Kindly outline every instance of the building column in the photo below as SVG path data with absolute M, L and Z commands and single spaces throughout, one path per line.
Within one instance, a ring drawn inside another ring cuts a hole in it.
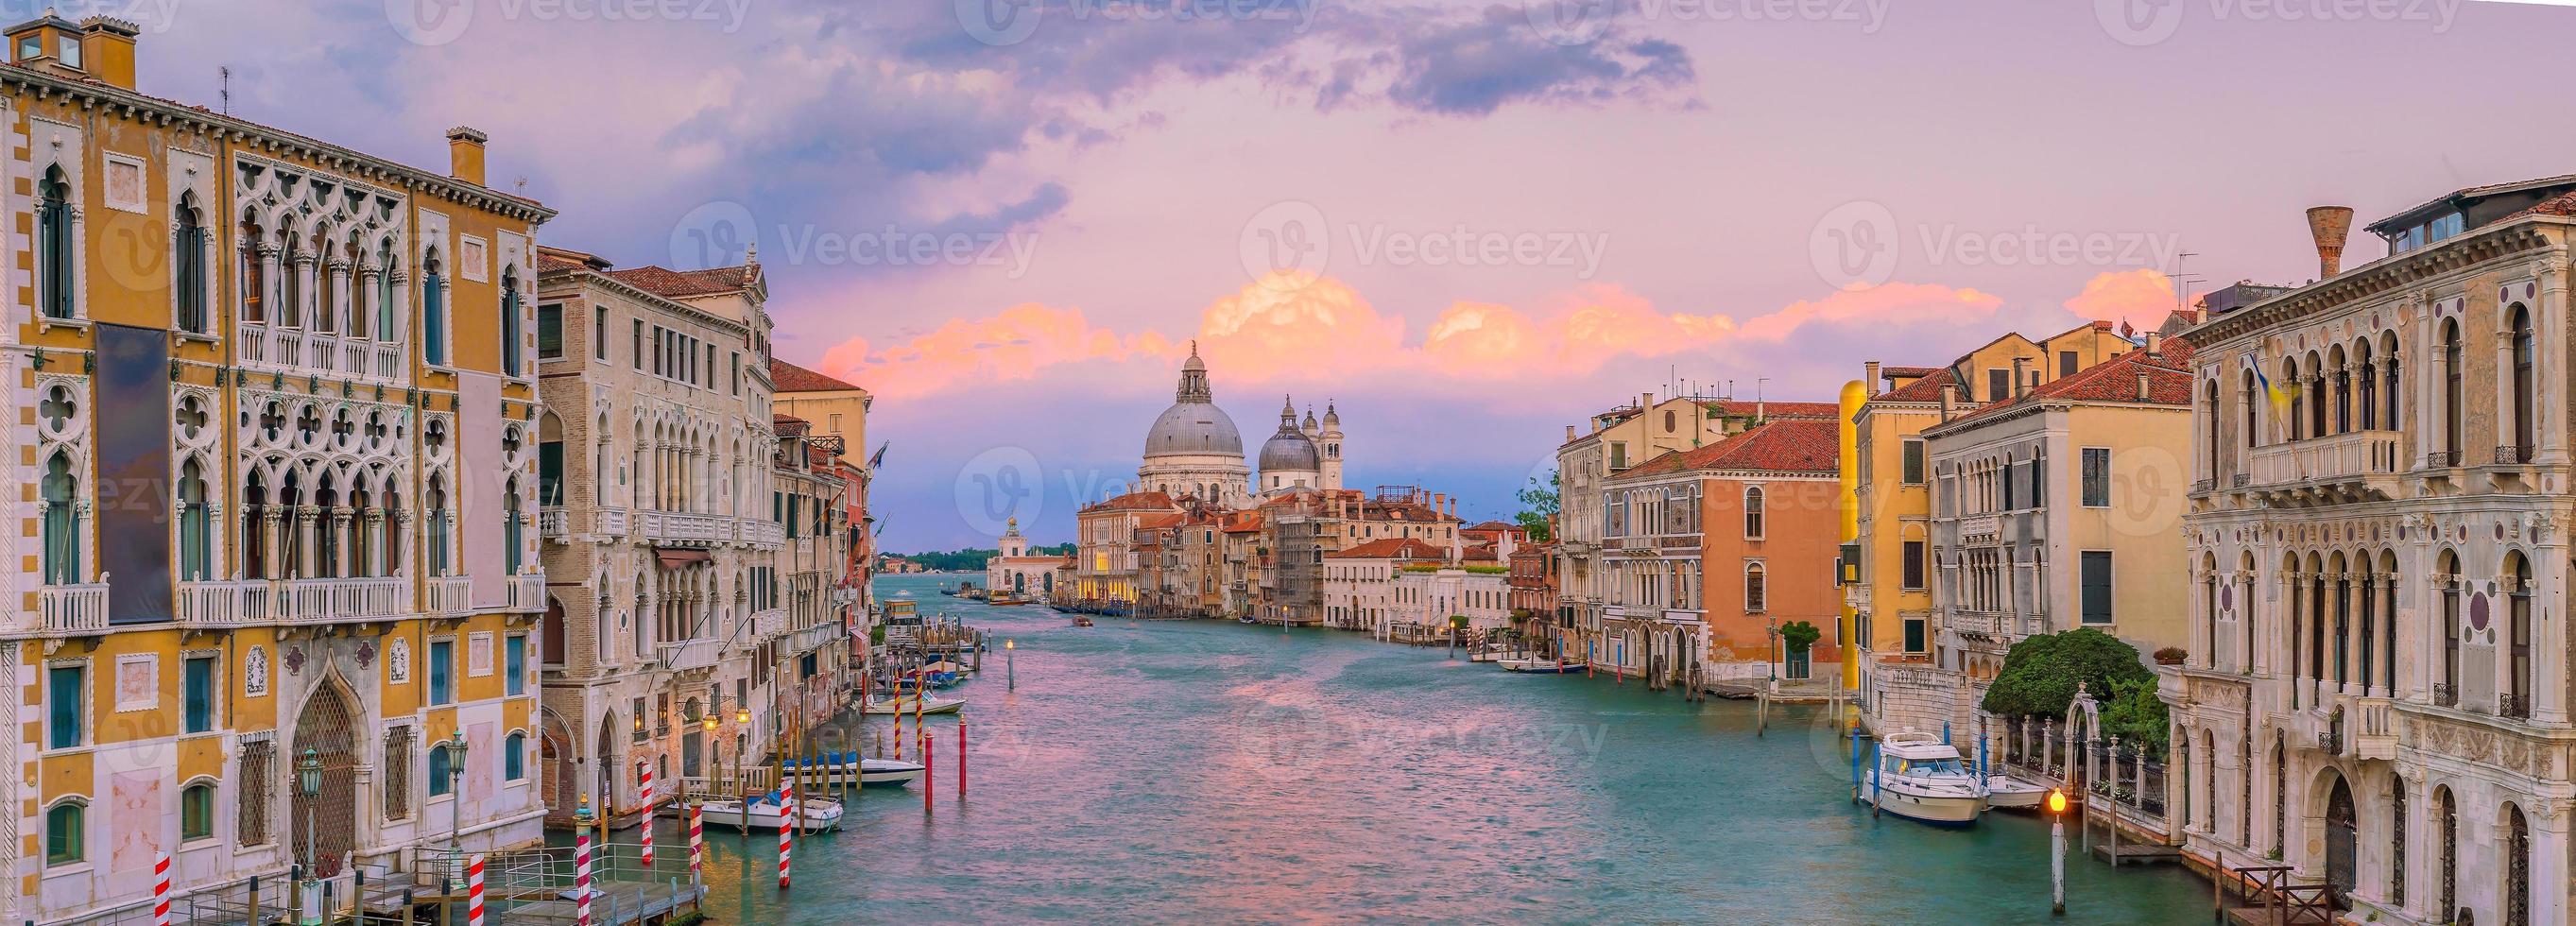
M 2555 530 L 2543 533 L 2543 541 L 2534 552 L 2532 676 L 2534 689 L 2533 721 L 2546 724 L 2565 723 L 2569 717 L 2567 687 L 2560 680 L 2567 678 L 2569 649 L 2576 644 L 2568 632 L 2570 621 L 2561 608 L 2547 607 L 2547 603 L 2567 601 L 2569 549 L 2562 535 Z M 2558 429 L 2541 428 L 2546 432 Z
M 261 507 L 254 515 L 262 520 L 261 540 L 264 551 L 263 561 L 267 575 L 254 578 L 274 580 L 286 578 L 290 572 L 286 564 L 280 561 L 283 554 L 286 506 L 272 504 Z
M 2563 371 L 2569 361 L 2567 339 L 2564 335 L 2568 325 L 2568 263 L 2563 248 L 2535 263 L 2538 295 L 2532 308 L 2538 351 L 2535 361 L 2535 371 Z M 2569 451 L 2566 429 L 2548 424 L 2565 420 L 2564 397 L 2558 390 L 2547 388 L 2545 382 L 2536 391 L 2540 427 L 2536 428 L 2535 462 L 2553 464 L 2566 462 Z
M 338 577 L 347 578 L 357 577 L 364 573 L 355 551 L 351 529 L 356 509 L 346 506 L 332 506 L 325 515 L 331 519 L 333 536 L 338 539 L 332 552 L 331 572 Z
M 301 577 L 312 577 L 318 570 L 318 536 L 317 527 L 323 510 L 318 505 L 301 505 L 296 510 L 296 524 L 299 552 L 296 576 Z

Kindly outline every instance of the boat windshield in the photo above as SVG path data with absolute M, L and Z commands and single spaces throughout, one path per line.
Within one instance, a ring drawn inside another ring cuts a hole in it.
M 1945 759 L 1913 760 L 1899 759 L 1896 764 L 1896 773 L 1902 775 L 1922 776 L 1955 775 L 1965 774 L 1965 769 L 1960 759 Z

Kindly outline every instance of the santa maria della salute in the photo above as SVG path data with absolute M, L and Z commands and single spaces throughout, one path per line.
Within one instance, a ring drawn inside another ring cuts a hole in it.
M 1283 399 L 1278 430 L 1261 446 L 1258 479 L 1247 465 L 1242 437 L 1231 417 L 1214 403 L 1207 367 L 1194 348 L 1183 366 L 1173 404 L 1158 417 L 1147 436 L 1136 491 L 1159 493 L 1171 499 L 1195 498 L 1219 508 L 1249 507 L 1260 497 L 1306 490 L 1342 489 L 1342 434 L 1337 410 L 1329 403 L 1320 422 L 1310 408 L 1301 422 L 1291 399 Z

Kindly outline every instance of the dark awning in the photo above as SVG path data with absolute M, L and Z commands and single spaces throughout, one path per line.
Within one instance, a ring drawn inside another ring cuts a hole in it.
M 711 561 L 711 555 L 707 550 L 687 548 L 655 547 L 654 552 L 660 566 L 667 569 L 678 568 Z

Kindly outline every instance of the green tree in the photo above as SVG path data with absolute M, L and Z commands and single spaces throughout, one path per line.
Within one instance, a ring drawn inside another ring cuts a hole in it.
M 2079 682 L 2100 701 L 2114 696 L 2119 691 L 2115 683 L 2143 681 L 2152 687 L 2155 674 L 2141 663 L 2135 648 L 2113 636 L 2089 627 L 2061 633 L 2031 636 L 2015 644 L 2008 653 L 2003 668 L 1989 688 L 1981 706 L 1993 714 L 2063 716 L 2075 696 Z
M 2117 737 L 2123 746 L 2143 749 L 2156 756 L 2164 756 L 2169 746 L 2170 732 L 2169 708 L 2157 695 L 2158 683 L 2151 677 L 2144 680 L 2122 680 L 2113 682 L 2112 695 L 2101 708 L 2100 717 L 2104 734 Z
M 1560 511 L 1560 497 L 1556 488 L 1558 477 L 1556 471 L 1551 471 L 1543 480 L 1533 476 L 1525 488 L 1516 494 L 1522 510 L 1514 515 L 1514 521 L 1524 528 L 1533 542 L 1544 543 L 1552 541 L 1551 518 Z
M 1778 632 L 1786 651 L 1791 654 L 1805 653 L 1822 637 L 1822 631 L 1809 622 L 1801 620 L 1782 625 Z

